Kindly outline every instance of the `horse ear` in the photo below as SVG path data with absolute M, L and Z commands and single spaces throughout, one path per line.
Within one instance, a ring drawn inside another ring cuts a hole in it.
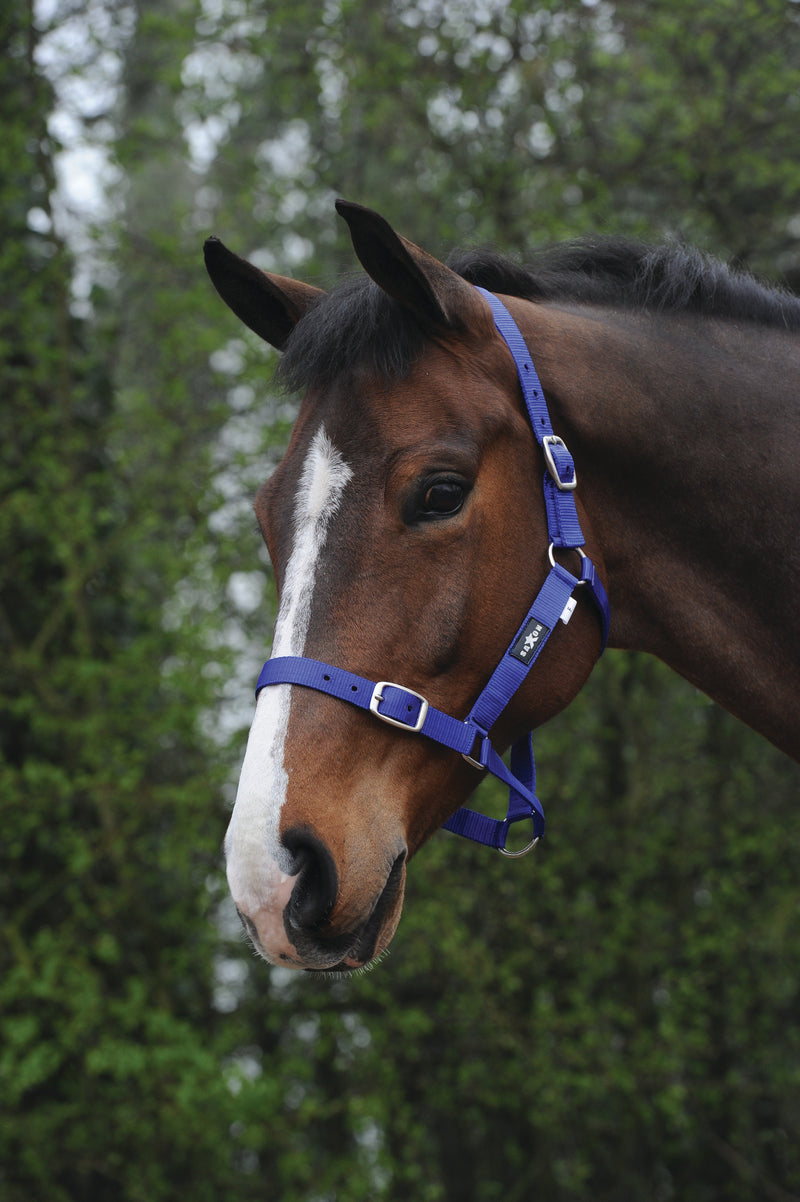
M 204 257 L 207 270 L 217 292 L 238 317 L 259 336 L 279 350 L 283 348 L 287 339 L 298 321 L 324 294 L 323 290 L 289 278 L 266 273 L 232 252 L 217 237 L 209 237 L 204 244 Z
M 355 252 L 366 272 L 380 288 L 413 313 L 421 325 L 445 330 L 462 328 L 480 308 L 474 289 L 459 276 L 435 258 L 398 234 L 383 217 L 366 207 L 342 200 L 336 200 L 336 209 L 349 226 Z

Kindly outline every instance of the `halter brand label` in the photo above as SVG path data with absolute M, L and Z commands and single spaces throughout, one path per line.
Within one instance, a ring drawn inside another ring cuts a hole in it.
M 549 627 L 535 619 L 530 619 L 521 634 L 510 649 L 509 654 L 523 663 L 531 662 L 550 631 Z

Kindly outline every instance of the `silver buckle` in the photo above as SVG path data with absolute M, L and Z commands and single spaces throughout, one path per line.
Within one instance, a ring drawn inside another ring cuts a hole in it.
M 385 723 L 413 733 L 420 733 L 429 709 L 429 703 L 422 695 L 408 688 L 389 681 L 380 681 L 375 685 L 369 706 L 370 712 Z M 414 725 L 381 713 L 378 707 L 383 699 L 382 689 L 387 686 L 394 688 L 417 699 L 421 703 L 419 713 Z
M 567 482 L 563 481 L 560 476 L 552 454 L 551 447 L 556 445 L 564 447 L 568 451 L 565 443 L 560 437 L 553 435 L 543 437 L 542 446 L 547 469 L 557 487 L 561 491 L 574 491 L 577 486 L 577 474 L 573 466 L 573 480 Z

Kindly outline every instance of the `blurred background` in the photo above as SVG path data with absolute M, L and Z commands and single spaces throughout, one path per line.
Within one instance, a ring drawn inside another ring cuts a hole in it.
M 0 661 L 3 680 L 0 779 L 0 1202 L 273 1202 L 520 1202 L 791 1202 L 800 1198 L 800 774 L 795 766 L 653 660 L 610 652 L 570 710 L 537 735 L 549 837 L 530 857 L 515 863 L 441 833 L 411 863 L 406 911 L 389 957 L 372 972 L 346 981 L 297 976 L 257 961 L 242 939 L 222 878 L 220 848 L 275 609 L 273 583 L 251 511 L 251 495 L 281 456 L 298 402 L 272 386 L 275 357 L 221 305 L 202 270 L 201 242 L 212 232 L 260 265 L 325 286 L 356 264 L 332 203 L 337 194 L 375 208 L 434 255 L 481 243 L 518 256 L 548 241 L 596 231 L 683 240 L 800 289 L 800 3 L 785 0 L 6 0 L 0 7 Z

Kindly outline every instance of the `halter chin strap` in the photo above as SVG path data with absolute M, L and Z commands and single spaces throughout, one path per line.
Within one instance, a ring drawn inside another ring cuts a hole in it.
M 507 309 L 494 295 L 479 287 L 492 310 L 496 327 L 506 342 L 515 361 L 531 425 L 545 458 L 544 491 L 549 539 L 550 571 L 517 633 L 465 720 L 458 720 L 432 707 L 423 696 L 401 685 L 385 681 L 377 683 L 337 667 L 304 657 L 283 657 L 267 660 L 257 682 L 256 697 L 263 687 L 281 683 L 311 688 L 367 710 L 380 720 L 405 731 L 422 735 L 461 754 L 476 769 L 489 771 L 510 788 L 506 819 L 494 819 L 463 807 L 444 824 L 445 829 L 497 849 L 508 855 L 521 855 L 530 850 L 544 833 L 544 813 L 535 791 L 535 764 L 530 733 L 512 745 L 509 768 L 493 747 L 488 733 L 522 684 L 559 621 L 569 622 L 577 602 L 572 594 L 584 587 L 597 608 L 601 624 L 603 649 L 608 638 L 609 610 L 607 595 L 595 567 L 582 550 L 584 541 L 573 496 L 577 482 L 573 459 L 563 441 L 554 434 L 541 384 L 521 333 Z M 533 838 L 517 853 L 505 850 L 510 826 L 526 818 L 533 821 Z M 580 557 L 580 576 L 575 576 L 555 559 L 555 549 L 572 550 Z

